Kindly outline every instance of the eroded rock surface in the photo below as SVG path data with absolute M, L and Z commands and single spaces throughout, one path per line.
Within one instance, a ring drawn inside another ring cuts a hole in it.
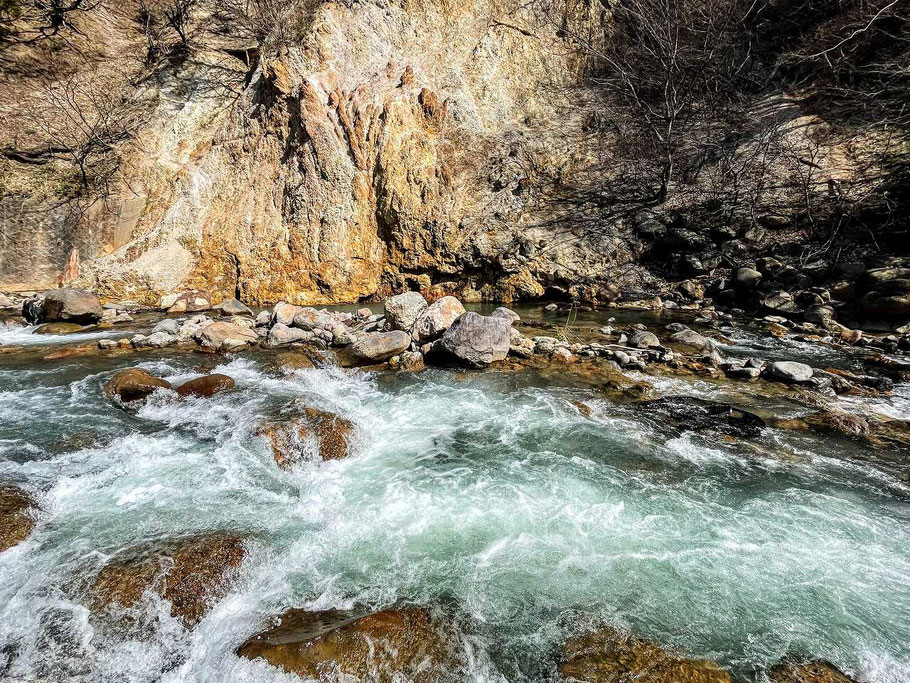
M 777 665 L 768 672 L 771 683 L 858 683 L 854 680 L 841 672 L 831 663 L 821 660 L 800 663 L 794 662 L 785 662 Z
M 19 544 L 28 538 L 35 526 L 34 510 L 37 506 L 32 497 L 22 489 L 12 486 L 0 486 L 0 552 Z
M 104 390 L 109 399 L 116 400 L 124 405 L 130 404 L 144 400 L 153 392 L 160 388 L 169 389 L 172 385 L 167 381 L 154 376 L 144 370 L 137 368 L 131 368 L 116 373 L 105 385 Z

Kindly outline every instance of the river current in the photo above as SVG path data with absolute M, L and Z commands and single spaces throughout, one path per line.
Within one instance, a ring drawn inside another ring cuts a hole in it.
M 88 338 L 42 339 L 14 330 L 0 332 L 0 345 L 25 344 L 21 352 L 0 354 L 0 481 L 20 484 L 35 494 L 42 510 L 30 539 L 0 555 L 0 679 L 15 681 L 296 681 L 297 677 L 233 654 L 238 645 L 264 627 L 269 616 L 289 607 L 335 608 L 425 605 L 455 613 L 472 681 L 551 681 L 560 644 L 583 624 L 614 624 L 694 656 L 714 658 L 743 680 L 762 681 L 764 669 L 789 654 L 823 658 L 869 683 L 902 683 L 910 678 L 910 464 L 888 453 L 865 459 L 860 448 L 815 436 L 769 428 L 747 444 L 676 431 L 627 404 L 611 403 L 570 372 L 432 370 L 396 374 L 327 368 L 287 370 L 266 352 L 221 356 L 166 352 L 40 360 L 34 345 L 56 346 Z M 229 594 L 191 631 L 170 615 L 167 604 L 152 602 L 147 631 L 116 635 L 97 627 L 82 599 L 85 587 L 115 551 L 154 539 L 217 530 L 239 532 L 249 537 L 249 553 Z M 288 471 L 279 469 L 255 426 L 290 400 L 302 397 L 309 404 L 344 416 L 357 426 L 351 456 L 340 461 L 308 461 Z M 239 389 L 207 399 L 180 400 L 172 392 L 159 392 L 135 415 L 116 408 L 103 396 L 102 385 L 118 368 L 140 366 L 174 383 L 212 370 L 234 377 Z M 908 418 L 910 390 L 901 384 L 890 397 L 843 402 L 846 408 Z M 733 397 L 737 390 L 703 381 L 664 378 L 654 381 L 662 393 Z M 763 408 L 785 415 L 802 411 L 784 401 Z M 778 352 L 811 359 L 812 347 L 778 348 Z M 744 332 L 733 345 L 761 344 Z M 593 409 L 587 417 L 573 404 L 580 400 Z

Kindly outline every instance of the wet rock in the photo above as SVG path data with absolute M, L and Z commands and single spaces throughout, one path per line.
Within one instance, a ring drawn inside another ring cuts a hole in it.
M 75 323 L 57 322 L 55 323 L 46 323 L 39 326 L 34 330 L 33 334 L 46 335 L 63 335 L 83 331 L 83 326 Z
M 323 460 L 335 460 L 347 457 L 348 449 L 355 427 L 352 422 L 333 413 L 322 411 L 312 407 L 295 404 L 292 414 L 283 419 L 263 423 L 256 433 L 269 439 L 276 463 L 283 469 L 288 469 L 305 458 L 308 444 L 315 443 L 319 457 Z
M 170 389 L 172 384 L 164 380 L 154 376 L 139 368 L 132 368 L 118 372 L 105 384 L 104 391 L 109 399 L 115 400 L 124 405 L 144 400 L 152 393 L 159 388 Z
M 766 423 L 756 415 L 729 404 L 682 396 L 670 396 L 650 401 L 645 401 L 638 404 L 642 410 L 658 415 L 664 422 L 681 430 L 700 432 L 708 431 L 736 437 L 749 438 L 759 437 Z
M 555 303 L 551 303 L 544 306 L 543 310 L 546 312 L 554 312 L 558 310 L 559 306 Z
M 425 368 L 423 354 L 418 351 L 404 351 L 398 358 L 397 368 L 404 371 L 416 372 Z
M 197 623 L 214 603 L 226 595 L 233 573 L 241 564 L 245 555 L 244 543 L 241 537 L 228 533 L 213 533 L 153 544 L 125 551 L 102 568 L 90 589 L 90 604 L 95 612 L 104 612 L 118 607 L 128 609 L 137 605 L 146 591 L 153 591 L 171 603 L 171 614 L 190 626 Z
M 385 316 L 392 330 L 399 330 L 410 332 L 418 318 L 428 307 L 426 299 L 418 292 L 411 291 L 391 297 L 385 303 Z
M 35 524 L 34 510 L 38 507 L 30 495 L 20 488 L 12 486 L 0 486 L 0 553 L 26 540 L 34 528 Z
M 695 300 L 701 300 L 705 294 L 705 286 L 694 280 L 686 280 L 679 283 L 677 287 L 680 292 L 690 299 Z
M 163 297 L 159 306 L 170 314 L 198 312 L 212 309 L 211 301 L 208 293 L 194 290 L 188 292 L 171 294 Z
M 529 358 L 534 355 L 535 347 L 535 343 L 530 339 L 526 337 L 513 327 L 510 330 L 510 345 L 509 352 L 511 355 L 523 358 Z
M 551 357 L 554 362 L 569 364 L 577 362 L 579 360 L 578 356 L 572 353 L 569 348 L 563 347 L 557 347 L 554 351 Z
M 788 292 L 778 291 L 767 296 L 761 301 L 766 310 L 776 314 L 793 315 L 801 313 L 801 310 Z
M 227 352 L 239 349 L 258 342 L 258 335 L 249 329 L 227 322 L 214 322 L 199 329 L 194 335 L 194 339 L 203 347 L 221 352 Z
M 483 316 L 473 312 L 468 312 L 458 318 L 443 335 L 437 350 L 460 363 L 472 367 L 482 367 L 506 358 L 509 352 L 511 323 L 503 318 Z
M 714 342 L 700 334 L 690 329 L 685 329 L 675 333 L 669 338 L 669 342 L 675 345 L 697 353 L 710 353 L 716 350 Z
M 157 323 L 151 330 L 152 333 L 165 332 L 173 335 L 177 335 L 179 329 L 179 325 L 177 319 L 167 318 Z
M 634 347 L 641 349 L 652 348 L 661 346 L 660 341 L 656 335 L 645 330 L 635 330 L 629 337 L 629 344 Z
M 513 324 L 521 320 L 520 316 L 514 311 L 506 307 L 497 307 L 490 315 L 493 317 L 499 317 L 508 320 Z
M 140 334 L 134 335 L 131 341 L 131 345 L 135 348 L 164 348 L 177 343 L 178 339 L 175 335 L 164 331 L 159 331 L 147 336 Z
M 312 611 L 293 609 L 281 614 L 275 626 L 251 638 L 238 649 L 237 654 L 248 659 L 262 658 L 271 665 L 307 679 L 344 678 L 349 677 L 383 683 L 405 680 L 417 683 L 432 683 L 455 675 L 462 666 L 457 649 L 457 638 L 450 625 L 425 610 L 390 610 L 369 614 L 353 611 Z
M 791 361 L 777 361 L 767 366 L 764 373 L 768 378 L 789 383 L 807 383 L 812 379 L 814 372 L 810 366 L 802 363 Z
M 253 313 L 251 309 L 237 299 L 230 299 L 219 304 L 214 307 L 214 310 L 218 311 L 225 316 L 247 316 L 252 317 Z
M 207 398 L 219 393 L 232 390 L 236 385 L 235 381 L 230 377 L 222 374 L 215 373 L 204 376 L 190 380 L 179 386 L 176 390 L 181 397 L 186 397 L 190 396 L 202 398 Z
M 773 667 L 768 673 L 769 680 L 773 683 L 858 683 L 855 679 L 849 677 L 841 672 L 831 663 L 821 660 L 800 663 L 792 662 L 784 662 Z
M 70 288 L 62 288 L 55 290 L 51 290 L 26 302 L 23 306 L 23 315 L 27 321 L 33 323 L 56 322 L 67 322 L 85 325 L 93 324 L 102 320 L 103 310 L 98 297 L 88 291 Z
M 274 348 L 299 343 L 303 343 L 311 341 L 314 337 L 312 332 L 290 327 L 285 324 L 277 321 L 269 330 L 267 337 L 267 345 Z
M 339 358 L 343 365 L 347 366 L 370 365 L 384 362 L 406 350 L 410 345 L 412 340 L 409 333 L 399 330 L 390 332 L 379 332 L 367 334 L 351 345 L 339 352 Z
M 732 677 L 713 661 L 690 659 L 662 648 L 654 643 L 625 634 L 613 629 L 603 630 L 570 639 L 564 646 L 559 671 L 565 679 L 595 683 L 692 683 L 731 683 Z

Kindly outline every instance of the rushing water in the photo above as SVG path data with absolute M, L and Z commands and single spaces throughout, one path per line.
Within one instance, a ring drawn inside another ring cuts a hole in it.
M 282 372 L 266 353 L 223 358 L 160 352 L 156 354 L 25 361 L 13 354 L 0 355 L 0 481 L 20 483 L 39 494 L 42 512 L 31 539 L 0 555 L 0 674 L 8 680 L 99 681 L 290 681 L 297 678 L 232 653 L 272 615 L 292 605 L 319 608 L 408 604 L 440 606 L 458 616 L 473 681 L 551 681 L 560 642 L 581 624 L 612 623 L 695 655 L 716 658 L 746 680 L 762 680 L 761 669 L 792 653 L 824 658 L 872 683 L 910 681 L 910 495 L 905 469 L 862 460 L 854 447 L 770 429 L 748 445 L 670 431 L 632 408 L 600 400 L 580 381 L 531 373 L 430 371 L 398 375 L 324 369 Z M 122 636 L 99 629 L 84 605 L 83 589 L 111 553 L 150 539 L 211 530 L 248 533 L 251 551 L 230 594 L 189 632 L 159 603 L 152 631 Z M 278 470 L 264 442 L 252 435 L 259 420 L 295 397 L 350 418 L 358 428 L 351 458 L 303 464 L 290 471 Z M 204 400 L 181 401 L 169 391 L 158 394 L 136 415 L 111 407 L 100 387 L 113 371 L 136 363 L 174 382 L 214 369 L 234 377 L 239 390 Z M 850 404 L 853 410 L 906 411 L 909 394 L 900 386 L 896 398 Z M 674 393 L 711 393 L 717 387 L 662 379 Z M 594 408 L 588 419 L 571 404 L 579 399 Z

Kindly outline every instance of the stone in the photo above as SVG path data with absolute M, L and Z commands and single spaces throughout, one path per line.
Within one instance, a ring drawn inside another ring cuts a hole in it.
M 766 366 L 765 373 L 769 378 L 789 383 L 805 383 L 810 381 L 813 375 L 813 369 L 809 366 L 805 364 L 793 361 L 778 361 Z
M 530 339 L 521 334 L 515 327 L 510 329 L 510 346 L 509 353 L 515 356 L 525 358 L 530 358 L 535 353 L 535 343 Z
M 559 670 L 560 674 L 566 679 L 591 683 L 700 683 L 732 683 L 731 675 L 713 661 L 690 659 L 662 648 L 654 643 L 609 628 L 573 638 L 564 645 Z
M 182 397 L 193 396 L 191 397 L 207 398 L 219 393 L 232 390 L 236 384 L 232 378 L 222 374 L 214 373 L 187 381 L 176 389 L 177 393 Z
M 411 291 L 391 297 L 384 303 L 385 316 L 392 330 L 411 331 L 416 321 L 428 307 L 426 299 L 418 292 Z
M 306 458 L 308 444 L 315 445 L 318 456 L 323 460 L 335 460 L 347 457 L 349 446 L 355 428 L 352 422 L 337 415 L 295 402 L 291 410 L 292 414 L 283 419 L 265 422 L 257 429 L 257 434 L 268 438 L 276 463 L 283 469 L 288 469 Z
M 813 305 L 804 312 L 804 319 L 808 322 L 821 325 L 826 325 L 835 319 L 835 312 L 832 307 L 825 305 Z
M 769 683 L 859 683 L 854 679 L 839 671 L 832 663 L 822 660 L 815 660 L 807 662 L 783 662 L 772 667 L 768 673 Z
M 262 659 L 272 665 L 308 680 L 326 680 L 327 675 L 333 679 L 371 681 L 375 683 L 393 683 L 397 681 L 411 681 L 415 683 L 433 683 L 447 679 L 460 680 L 458 673 L 463 667 L 459 652 L 457 636 L 449 623 L 422 609 L 390 610 L 373 613 L 362 611 L 313 611 L 293 609 L 282 614 L 271 628 L 249 639 L 237 651 L 237 655 L 250 659 Z
M 437 339 L 462 315 L 467 311 L 457 298 L 450 296 L 444 296 L 433 303 L 418 317 L 413 326 L 412 337 L 420 345 Z
M 845 329 L 841 331 L 840 336 L 841 340 L 849 344 L 855 344 L 863 338 L 863 334 L 862 330 L 854 329 Z
M 683 396 L 668 396 L 638 404 L 641 409 L 658 415 L 662 423 L 669 425 L 681 430 L 700 432 L 707 431 L 736 437 L 751 438 L 759 437 L 766 423 L 757 415 L 725 403 Z
M 283 302 L 279 302 L 274 306 L 271 317 L 272 324 L 281 324 L 287 326 L 293 325 L 296 314 L 302 308 Z
M 161 302 L 161 307 L 166 309 L 169 314 L 198 312 L 208 310 L 212 307 L 209 295 L 201 291 L 194 290 L 178 294 L 171 304 L 171 297 L 165 297 Z
M 102 350 L 111 350 L 116 349 L 120 346 L 116 340 L 108 339 L 102 339 L 98 341 L 98 348 Z
M 521 319 L 518 314 L 509 308 L 500 306 L 495 309 L 490 315 L 493 317 L 499 317 L 508 320 L 512 324 L 520 321 Z
M 551 303 L 544 306 L 543 310 L 546 312 L 554 312 L 558 310 L 559 306 L 555 303 Z
M 177 343 L 177 337 L 169 332 L 163 331 L 159 331 L 147 336 L 138 334 L 132 338 L 131 343 L 134 348 L 164 348 L 173 344 Z
M 345 347 L 354 343 L 356 339 L 346 326 L 342 325 L 335 325 L 331 331 L 332 335 L 331 340 L 332 345 L 338 347 Z
M 567 347 L 557 347 L 554 351 L 551 357 L 554 362 L 569 364 L 577 362 L 579 360 L 577 355 L 573 354 Z
M 760 369 L 755 367 L 741 366 L 732 366 L 725 369 L 724 370 L 725 375 L 730 378 L 751 380 L 759 377 L 761 373 Z
M 751 290 L 756 288 L 763 278 L 762 273 L 750 267 L 740 267 L 735 271 L 734 280 L 736 286 L 745 290 Z
M 214 309 L 218 311 L 225 316 L 247 316 L 252 317 L 253 313 L 251 309 L 241 302 L 236 299 L 230 299 L 215 306 Z
M 314 336 L 312 332 L 290 327 L 284 323 L 276 322 L 269 330 L 267 337 L 267 345 L 271 347 L 280 347 L 298 343 L 310 342 Z
M 0 310 L 11 310 L 19 307 L 19 305 L 6 295 L 0 292 Z
M 179 327 L 178 321 L 176 319 L 168 318 L 157 323 L 151 330 L 152 333 L 165 332 L 173 335 L 177 335 Z
M 63 335 L 83 331 L 83 326 L 73 323 L 59 322 L 53 323 L 45 323 L 37 327 L 32 334 L 45 335 Z
M 339 358 L 342 364 L 350 366 L 378 364 L 384 362 L 406 350 L 411 344 L 411 335 L 404 331 L 399 331 L 368 333 L 357 341 L 340 352 Z
M 60 322 L 66 322 L 87 325 L 100 322 L 103 316 L 103 311 L 100 301 L 96 295 L 85 290 L 70 288 L 62 288 L 55 290 L 51 290 L 40 296 L 27 301 L 23 306 L 23 315 L 29 323 Z
M 105 385 L 104 390 L 107 397 L 123 405 L 145 400 L 149 395 L 158 389 L 171 389 L 171 383 L 152 375 L 146 371 L 138 368 L 130 368 L 116 373 Z
M 269 325 L 271 323 L 272 313 L 269 311 L 261 311 L 256 317 L 255 321 L 255 325 L 260 327 Z
M 661 346 L 660 341 L 656 335 L 645 330 L 636 330 L 629 336 L 629 344 L 634 347 L 641 349 L 652 348 Z
M 716 350 L 714 342 L 700 334 L 690 329 L 686 329 L 677 332 L 671 335 L 669 342 L 675 345 L 680 346 L 698 353 L 710 353 Z
M 147 591 L 152 591 L 171 603 L 171 614 L 189 626 L 198 622 L 216 601 L 227 594 L 233 575 L 245 557 L 244 540 L 238 536 L 225 531 L 144 545 L 119 553 L 101 569 L 90 590 L 90 605 L 95 612 L 103 613 L 132 608 L 139 603 Z
M 399 357 L 398 367 L 400 370 L 413 372 L 421 370 L 425 368 L 425 364 L 423 354 L 418 351 L 404 351 Z
M 694 280 L 686 280 L 677 284 L 677 289 L 687 297 L 693 300 L 699 300 L 703 298 L 705 294 L 705 286 Z
M 801 311 L 794 301 L 792 297 L 788 292 L 778 291 L 767 296 L 762 300 L 762 304 L 766 309 L 775 313 L 792 314 L 796 314 Z
M 862 441 L 866 441 L 872 432 L 867 420 L 860 415 L 839 410 L 824 410 L 804 416 L 801 419 L 811 430 L 821 434 L 834 435 Z
M 236 350 L 258 342 L 258 337 L 252 330 L 227 322 L 214 322 L 199 329 L 194 335 L 194 339 L 203 347 L 221 352 L 226 352 Z
M 33 498 L 23 489 L 13 486 L 0 486 L 0 553 L 25 541 L 34 529 L 35 523 L 34 511 L 38 507 Z
M 482 316 L 473 312 L 468 312 L 458 318 L 443 335 L 437 350 L 459 363 L 472 367 L 482 367 L 507 358 L 510 346 L 510 321 L 497 317 Z

